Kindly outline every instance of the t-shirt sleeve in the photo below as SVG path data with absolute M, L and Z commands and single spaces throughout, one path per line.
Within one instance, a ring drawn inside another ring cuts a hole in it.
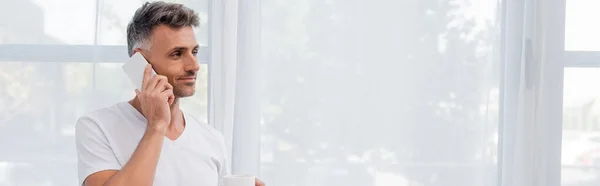
M 78 161 L 78 173 L 79 185 L 83 185 L 86 178 L 90 175 L 97 172 L 105 170 L 119 170 L 121 167 L 117 160 L 113 151 L 109 145 L 108 141 L 104 133 L 95 121 L 89 117 L 80 117 L 76 124 L 76 145 Z

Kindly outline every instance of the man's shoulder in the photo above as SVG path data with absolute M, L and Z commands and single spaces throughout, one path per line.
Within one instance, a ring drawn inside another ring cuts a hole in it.
M 121 105 L 122 107 L 123 102 L 121 102 L 110 106 L 101 108 L 88 112 L 79 118 L 84 118 L 101 119 L 109 117 L 113 117 L 119 115 L 120 111 L 119 112 Z
M 120 114 L 121 116 L 119 109 L 123 102 L 121 102 L 108 107 L 106 107 L 94 110 L 85 114 L 78 119 L 76 124 L 76 128 L 81 128 L 83 127 L 88 128 L 84 126 L 86 125 L 100 125 L 103 123 L 110 123 L 109 119 L 110 120 L 121 117 Z

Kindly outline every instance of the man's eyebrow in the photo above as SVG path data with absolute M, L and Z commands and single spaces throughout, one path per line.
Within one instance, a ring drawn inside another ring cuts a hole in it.
M 180 46 L 176 46 L 172 48 L 171 51 L 186 50 L 187 48 L 188 47 Z
M 184 50 L 190 49 L 188 47 L 182 46 L 176 46 L 172 48 L 171 51 Z M 199 47 L 199 45 L 197 45 L 192 48 L 193 49 L 198 49 Z

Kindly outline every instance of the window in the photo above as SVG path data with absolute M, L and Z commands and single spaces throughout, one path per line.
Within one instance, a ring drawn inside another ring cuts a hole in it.
M 600 68 L 584 68 L 566 67 L 564 73 L 564 89 L 563 112 L 563 135 L 561 164 L 562 162 L 562 185 L 595 185 L 600 183 L 599 174 L 595 171 L 599 170 L 600 157 L 600 111 L 598 106 L 600 93 L 600 86 L 595 85 L 596 79 L 600 78 Z
M 600 51 L 600 35 L 596 34 L 600 32 L 600 24 L 590 24 L 593 18 L 600 17 L 600 12 L 596 10 L 600 7 L 600 1 L 596 0 L 566 0 L 566 10 L 565 33 L 565 50 L 570 51 Z
M 575 186 L 596 185 L 600 184 L 600 112 L 598 105 L 600 101 L 600 86 L 597 81 L 600 77 L 600 38 L 597 34 L 600 30 L 600 24 L 596 24 L 594 18 L 600 15 L 597 10 L 600 6 L 600 1 L 594 0 L 567 0 L 566 9 L 565 38 L 565 52 L 566 50 L 564 77 L 563 122 L 562 156 L 561 160 L 562 168 L 562 186 Z
M 77 118 L 90 111 L 132 98 L 134 94 L 133 87 L 121 70 L 121 63 L 127 59 L 125 29 L 134 12 L 146 0 L 6 0 L 0 7 L 0 15 L 12 18 L 0 20 L 0 106 L 0 164 L 0 185 L 77 186 L 76 155 L 74 141 L 74 126 Z M 198 77 L 196 95 L 184 100 L 182 108 L 202 121 L 207 119 L 208 30 L 208 0 L 170 0 L 185 4 L 199 12 L 201 19 L 201 26 L 195 30 L 201 47 L 198 60 L 202 67 Z

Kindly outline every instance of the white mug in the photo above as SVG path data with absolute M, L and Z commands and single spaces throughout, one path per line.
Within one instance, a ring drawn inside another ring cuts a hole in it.
M 232 176 L 227 176 L 223 177 L 222 183 L 224 183 L 220 186 L 255 186 L 255 177 L 250 175 L 230 175 Z

